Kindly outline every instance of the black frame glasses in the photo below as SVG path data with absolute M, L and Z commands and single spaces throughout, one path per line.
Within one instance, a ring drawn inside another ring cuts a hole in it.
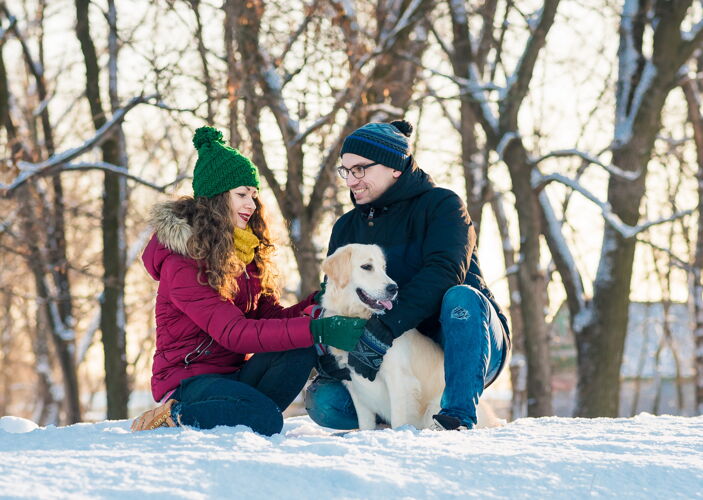
M 362 165 L 356 165 L 350 168 L 342 166 L 337 167 L 337 171 L 341 178 L 346 180 L 351 172 L 354 178 L 360 179 L 364 177 L 366 169 L 379 164 L 379 162 L 375 162 L 370 164 Z

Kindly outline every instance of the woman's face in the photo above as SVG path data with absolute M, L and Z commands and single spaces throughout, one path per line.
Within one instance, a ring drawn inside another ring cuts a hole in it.
M 258 191 L 255 187 L 241 186 L 229 191 L 230 197 L 230 205 L 233 221 L 236 227 L 242 229 L 246 228 L 249 220 L 256 209 L 255 200 L 258 196 Z

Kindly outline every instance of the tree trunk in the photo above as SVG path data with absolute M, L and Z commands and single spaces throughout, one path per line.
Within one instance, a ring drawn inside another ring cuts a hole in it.
M 126 178 L 106 171 L 104 180 L 102 219 L 103 263 L 103 284 L 104 290 L 100 321 L 105 365 L 105 383 L 107 398 L 107 419 L 127 419 L 127 407 L 129 396 L 129 388 L 127 374 L 125 331 L 124 284 L 126 252 L 125 218 L 126 198 Z M 86 70 L 86 94 L 90 107 L 95 130 L 99 129 L 107 120 L 100 96 L 99 83 L 100 74 L 96 52 L 90 33 L 89 12 L 89 0 L 76 0 L 77 23 L 76 32 L 82 48 Z M 116 131 L 101 145 L 103 161 L 126 168 L 122 129 L 119 125 Z M 110 37 L 115 37 L 116 14 L 110 1 Z M 117 70 L 110 72 L 110 84 L 111 101 L 115 101 L 113 86 Z M 116 66 L 116 48 L 111 48 L 110 64 Z M 117 40 L 109 41 L 112 46 Z
M 515 249 L 512 244 L 509 233 L 509 223 L 503 205 L 502 195 L 493 192 L 490 184 L 487 185 L 487 193 L 496 221 L 501 240 L 504 260 L 508 283 L 509 296 L 510 296 L 509 309 L 511 325 L 511 341 L 512 345 L 510 370 L 511 376 L 512 397 L 511 420 L 527 416 L 528 393 L 527 388 L 527 367 L 524 330 L 521 307 L 521 301 L 516 297 L 519 297 L 519 283 L 517 269 L 517 264 L 515 260 Z
M 63 377 L 66 417 L 68 424 L 81 421 L 80 398 L 74 356 L 75 333 L 73 327 L 72 303 L 67 265 L 65 235 L 63 189 L 60 177 L 56 175 L 51 180 L 53 198 L 49 202 L 49 197 L 43 190 L 36 197 L 32 187 L 26 190 L 27 198 L 22 201 L 21 217 L 25 237 L 31 249 L 32 257 L 28 264 L 33 269 L 38 295 L 47 315 L 46 325 L 49 329 Z M 49 98 L 43 70 L 43 24 L 44 2 L 40 2 L 38 9 L 38 22 L 40 33 L 38 41 L 39 51 L 38 61 L 34 59 L 26 39 L 15 23 L 11 25 L 20 43 L 27 66 L 35 81 L 39 102 L 46 102 Z M 48 106 L 42 106 L 39 118 L 42 127 L 44 152 L 39 145 L 34 148 L 35 157 L 48 157 L 55 153 L 52 127 Z M 9 90 L 4 62 L 0 56 L 0 83 L 4 109 L 0 112 L 11 143 L 16 141 L 16 132 L 9 113 Z M 37 241 L 36 223 L 41 219 L 43 232 L 41 239 Z M 3 3 L 2 8 L 7 17 L 12 18 L 8 8 Z M 40 252 L 39 247 L 46 247 L 46 253 Z M 41 184 L 33 184 L 37 189 Z
M 625 2 L 620 27 L 619 72 L 616 90 L 615 123 L 612 163 L 624 171 L 640 173 L 634 181 L 615 175 L 610 176 L 608 187 L 608 201 L 614 214 L 631 227 L 637 226 L 641 201 L 645 191 L 647 169 L 656 136 L 659 130 L 662 110 L 667 96 L 677 81 L 677 74 L 703 36 L 700 30 L 689 40 L 682 40 L 681 26 L 691 1 L 675 3 L 657 1 L 652 17 L 649 2 Z M 610 224 L 605 225 L 599 265 L 595 281 L 592 305 L 578 318 L 572 318 L 572 328 L 576 336 L 578 364 L 578 393 L 575 415 L 586 417 L 617 417 L 619 413 L 620 370 L 627 331 L 631 282 L 636 242 L 634 235 L 623 235 Z M 648 26 L 654 31 L 650 40 L 643 36 Z
M 549 351 L 548 331 L 544 312 L 546 308 L 545 297 L 546 283 L 544 274 L 540 268 L 540 249 L 541 219 L 537 195 L 530 184 L 532 168 L 528 161 L 527 154 L 520 141 L 516 140 L 506 147 L 504 158 L 510 170 L 516 202 L 521 239 L 518 278 L 525 350 L 528 373 L 527 379 L 528 401 L 527 407 L 529 416 L 539 416 L 552 415 L 551 363 Z
M 691 280 L 690 294 L 694 313 L 694 329 L 693 333 L 694 341 L 695 395 L 696 414 L 703 414 L 703 262 L 703 114 L 701 114 L 700 95 L 700 89 L 695 79 L 687 79 L 682 85 L 688 108 L 688 118 L 692 125 L 697 157 L 697 169 L 696 173 L 698 202 L 697 209 L 698 220 Z M 698 70 L 703 69 L 703 56 L 699 56 L 698 63 Z
M 595 281 L 592 308 L 592 317 L 582 330 L 575 329 L 578 365 L 578 393 L 575 415 L 583 417 L 618 416 L 620 387 L 620 370 L 628 324 L 631 282 L 636 242 L 634 238 L 625 238 L 611 226 L 605 225 L 600 261 Z M 624 170 L 633 171 L 640 169 L 643 173 L 636 181 L 624 180 L 612 175 L 608 189 L 608 199 L 615 213 L 627 224 L 635 225 L 639 218 L 639 207 L 644 191 L 645 170 L 654 135 L 650 129 L 649 149 L 645 142 L 637 141 L 629 145 L 627 149 L 616 150 L 613 155 L 613 163 Z M 636 152 L 644 148 L 644 155 Z

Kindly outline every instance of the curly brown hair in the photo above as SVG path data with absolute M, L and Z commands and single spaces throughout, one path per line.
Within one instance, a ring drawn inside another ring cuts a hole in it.
M 237 256 L 234 250 L 234 231 L 235 225 L 232 218 L 228 191 L 210 198 L 185 196 L 174 202 L 173 211 L 178 217 L 186 219 L 192 230 L 187 246 L 189 256 L 201 264 L 201 274 L 207 278 L 202 283 L 206 283 L 214 289 L 226 300 L 233 300 L 238 291 L 237 278 L 245 271 L 245 265 Z M 263 293 L 277 297 L 280 292 L 276 281 L 277 273 L 271 258 L 275 248 L 271 239 L 266 220 L 265 210 L 260 200 L 255 198 L 256 209 L 249 220 L 249 226 L 259 240 L 254 256 Z

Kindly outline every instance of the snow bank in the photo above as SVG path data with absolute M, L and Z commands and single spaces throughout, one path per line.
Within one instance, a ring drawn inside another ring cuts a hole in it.
M 656 417 L 644 414 L 630 419 L 576 419 L 562 418 L 520 419 L 503 427 L 462 432 L 418 431 L 412 428 L 340 434 L 317 426 L 306 417 L 288 418 L 282 434 L 267 439 L 244 428 L 219 428 L 207 431 L 188 429 L 165 429 L 135 434 L 129 433 L 129 421 L 111 421 L 58 428 L 38 428 L 22 434 L 11 434 L 4 426 L 0 432 L 0 495 L 15 498 L 238 498 L 445 498 L 473 496 L 487 498 L 582 498 L 596 496 L 628 498 L 699 498 L 703 489 L 703 417 Z

